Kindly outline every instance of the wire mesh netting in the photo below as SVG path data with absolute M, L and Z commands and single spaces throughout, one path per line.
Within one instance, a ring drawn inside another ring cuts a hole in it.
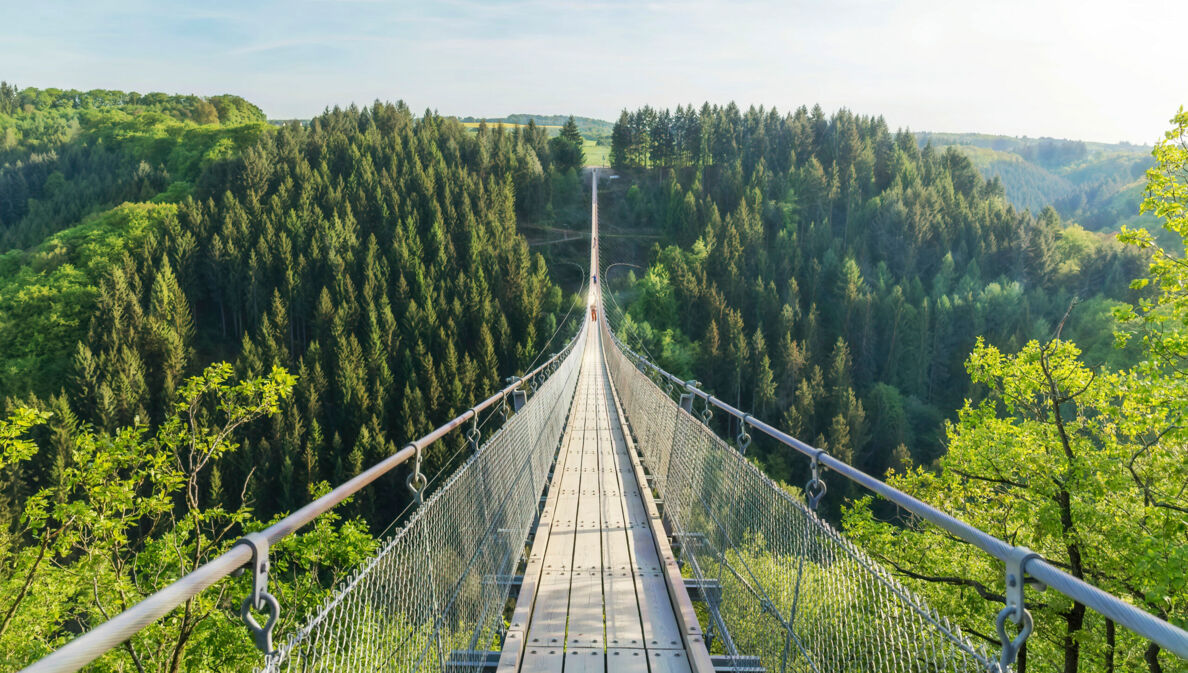
M 623 408 L 679 545 L 684 574 L 708 588 L 717 609 L 700 611 L 712 653 L 758 656 L 765 670 L 822 673 L 972 671 L 997 670 L 993 657 L 971 643 L 963 634 L 791 494 L 779 486 L 666 394 L 607 339 L 607 362 Z
M 583 329 L 570 345 L 569 355 L 516 413 L 416 511 L 407 524 L 335 591 L 317 614 L 266 661 L 262 671 L 405 671 L 480 670 L 484 652 L 496 647 L 511 577 L 522 555 L 574 392 L 587 329 Z

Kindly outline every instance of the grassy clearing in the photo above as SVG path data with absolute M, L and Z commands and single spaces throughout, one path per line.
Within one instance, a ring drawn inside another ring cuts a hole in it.
M 609 166 L 609 159 L 610 145 L 597 145 L 594 140 L 584 139 L 583 150 L 585 158 L 584 166 Z

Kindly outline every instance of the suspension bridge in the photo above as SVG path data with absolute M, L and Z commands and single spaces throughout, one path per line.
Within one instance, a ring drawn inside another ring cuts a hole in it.
M 219 557 L 24 670 L 31 672 L 76 671 L 231 573 L 246 569 L 253 585 L 240 610 L 247 632 L 262 652 L 258 672 L 362 671 L 720 673 L 905 671 L 1008 672 L 1033 627 L 1024 586 L 1060 592 L 1188 661 L 1188 633 L 1064 572 L 1041 557 L 955 519 L 675 377 L 624 344 L 607 328 L 599 278 L 597 174 L 593 184 L 589 287 L 581 327 L 565 347 L 501 391 L 265 530 L 248 536 Z M 1002 561 L 1006 600 L 994 625 L 1002 645 L 991 650 L 968 636 L 814 512 L 826 490 L 826 472 L 859 485 Z M 404 466 L 418 507 L 401 528 L 343 582 L 314 614 L 295 616 L 300 625 L 285 642 L 274 642 L 272 632 L 284 606 L 268 591 L 269 548 L 384 475 Z M 753 432 L 762 433 L 810 461 L 812 476 L 801 499 L 778 486 L 744 457 Z M 467 433 L 471 457 L 430 495 L 421 468 L 424 449 L 451 433 Z M 730 443 L 707 423 L 716 412 L 734 417 L 741 432 Z M 483 443 L 478 417 L 496 412 L 507 420 Z M 261 625 L 252 611 L 268 616 Z

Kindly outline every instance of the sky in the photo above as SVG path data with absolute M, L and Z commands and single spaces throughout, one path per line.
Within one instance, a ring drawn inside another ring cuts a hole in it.
M 243 95 L 273 118 L 309 118 L 329 106 L 402 99 L 416 112 L 429 109 L 448 115 L 501 116 L 512 113 L 571 114 L 614 120 L 623 108 L 709 102 L 772 106 L 785 111 L 818 102 L 828 112 L 844 107 L 858 114 L 883 116 L 892 128 L 946 132 L 976 132 L 1151 144 L 1162 136 L 1177 108 L 1188 103 L 1183 26 L 1188 25 L 1188 0 L 590 0 L 579 3 L 538 0 L 326 0 L 240 1 L 106 0 L 0 0 L 0 77 L 21 86 Z

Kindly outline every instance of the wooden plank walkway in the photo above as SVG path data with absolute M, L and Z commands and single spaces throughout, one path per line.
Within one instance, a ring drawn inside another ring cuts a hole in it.
M 642 472 L 632 457 L 605 366 L 600 330 L 591 325 L 569 418 L 500 661 L 499 673 L 603 673 L 608 671 L 630 673 L 690 673 L 704 670 L 709 661 L 695 620 L 688 626 L 692 610 L 682 586 L 670 586 L 680 580 L 666 539 L 656 540 L 660 522 L 650 495 L 640 484 Z

